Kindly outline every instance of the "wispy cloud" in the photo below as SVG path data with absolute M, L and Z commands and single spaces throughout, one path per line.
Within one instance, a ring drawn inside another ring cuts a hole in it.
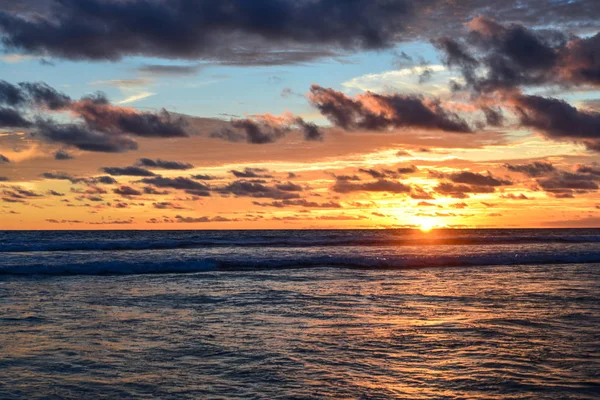
M 156 95 L 156 93 L 150 92 L 141 92 L 132 95 L 116 103 L 119 104 L 128 104 L 150 97 Z
M 380 73 L 368 74 L 353 78 L 341 84 L 348 90 L 352 90 L 369 91 L 379 93 L 396 92 L 409 93 L 428 94 L 438 96 L 449 93 L 448 84 L 449 80 L 453 79 L 457 79 L 456 74 L 450 71 L 442 65 L 430 65 L 386 71 Z M 428 76 L 428 80 L 423 82 L 421 77 Z
M 136 87 L 145 86 L 151 84 L 154 80 L 147 78 L 135 78 L 131 79 L 120 79 L 98 80 L 89 83 L 93 86 L 107 86 L 114 87 L 122 89 L 128 89 Z

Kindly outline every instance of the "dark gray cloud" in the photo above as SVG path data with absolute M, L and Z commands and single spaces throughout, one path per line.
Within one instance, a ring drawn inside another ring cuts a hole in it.
M 211 175 L 203 174 L 199 174 L 197 175 L 193 175 L 192 178 L 196 180 L 200 180 L 207 181 L 216 180 L 220 178 Z
M 19 106 L 26 102 L 26 98 L 23 93 L 21 89 L 17 86 L 3 80 L 0 80 L 0 104 L 12 106 Z
M 154 173 L 144 168 L 139 167 L 135 166 L 129 166 L 127 167 L 106 167 L 102 168 L 102 172 L 103 171 L 110 175 L 115 176 L 138 176 L 142 177 L 157 176 Z
M 599 188 L 598 183 L 600 177 L 588 174 L 574 173 L 563 171 L 560 172 L 550 177 L 537 180 L 538 185 L 544 190 L 558 197 L 567 198 L 574 197 L 575 194 L 580 193 L 585 193 L 591 191 L 597 191 Z
M 514 102 L 520 117 L 520 121 L 523 126 L 528 127 L 535 128 L 548 137 L 555 139 L 571 140 L 585 143 L 590 149 L 598 151 L 600 140 L 600 113 L 595 111 L 578 109 L 562 100 L 532 95 L 520 95 L 515 97 Z
M 364 129 L 382 131 L 401 128 L 415 128 L 463 133 L 471 133 L 472 129 L 467 122 L 456 114 L 444 109 L 439 101 L 427 99 L 417 96 L 408 96 L 395 94 L 387 95 L 381 95 L 369 92 L 357 98 L 351 98 L 343 93 L 316 85 L 312 85 L 310 99 L 313 105 L 336 126 L 348 130 Z
M 505 164 L 505 167 L 510 171 L 522 173 L 529 177 L 540 177 L 555 172 L 556 168 L 550 163 L 546 162 L 534 162 L 530 164 L 514 164 L 516 165 L 509 164 Z
M 243 171 L 233 170 L 230 171 L 235 177 L 240 178 L 272 178 L 273 176 L 269 174 L 267 169 L 259 168 L 254 168 L 246 167 Z
M 272 143 L 283 137 L 289 132 L 289 128 L 286 126 L 261 123 L 257 121 L 249 119 L 245 119 L 241 120 L 231 120 L 231 128 L 225 127 L 218 131 L 211 134 L 211 137 L 225 140 L 233 142 L 238 142 L 245 141 L 251 144 L 265 144 Z
M 232 65 L 268 65 L 303 62 L 342 50 L 383 48 L 403 40 L 423 39 L 446 35 L 455 35 L 463 26 L 464 22 L 476 15 L 481 14 L 535 26 L 557 25 L 579 31 L 599 26 L 600 14 L 595 0 L 527 0 L 508 0 L 492 3 L 486 0 L 449 1 L 445 0 L 349 0 L 341 2 L 336 0 L 295 1 L 287 0 L 268 0 L 215 2 L 211 0 L 132 1 L 70 0 L 40 2 L 27 0 L 12 3 L 4 0 L 0 4 L 0 26 L 5 47 L 31 53 L 72 59 L 115 60 L 125 56 L 145 56 L 175 59 L 204 59 Z
M 46 108 L 52 110 L 57 110 L 66 108 L 71 104 L 72 100 L 66 95 L 57 91 L 53 88 L 42 82 L 23 82 L 15 85 L 0 79 L 0 104 L 16 107 L 23 107 L 25 106 Z
M 134 196 L 138 196 L 142 195 L 142 192 L 129 186 L 121 186 L 118 188 L 113 190 L 114 193 L 126 197 Z
M 23 90 L 24 94 L 29 101 L 29 102 L 38 107 L 44 107 L 53 110 L 59 110 L 64 109 L 70 106 L 72 102 L 71 98 L 46 84 L 41 82 L 25 82 L 19 83 L 19 87 Z
M 302 186 L 295 184 L 291 182 L 286 182 L 288 183 L 280 183 L 275 185 L 275 187 L 279 190 L 289 192 L 300 192 L 304 190 Z
M 138 165 L 145 167 L 152 168 L 158 168 L 170 170 L 185 170 L 194 168 L 193 164 L 182 162 L 172 161 L 168 161 L 160 159 L 155 160 L 147 158 L 142 158 L 138 160 Z
M 220 222 L 231 222 L 235 220 L 220 216 L 212 217 L 186 217 L 178 215 L 175 218 L 175 222 L 180 223 L 199 223 Z
M 43 138 L 49 141 L 63 144 L 75 147 L 86 151 L 97 152 L 118 153 L 137 150 L 138 146 L 137 142 L 126 136 L 113 135 L 97 130 L 91 129 L 84 124 L 78 124 L 74 123 L 68 124 L 59 124 L 53 121 L 38 119 L 36 123 L 37 133 Z
M 313 47 L 329 46 L 346 49 L 360 48 L 375 49 L 391 46 L 417 11 L 413 0 L 352 0 L 341 2 L 334 0 L 320 0 L 296 2 L 285 0 L 266 0 L 217 2 L 210 0 L 174 0 L 166 2 L 135 0 L 125 2 L 94 0 L 61 0 L 50 15 L 42 14 L 33 19 L 16 12 L 5 11 L 0 13 L 0 28 L 3 32 L 2 39 L 5 47 L 33 53 L 71 59 L 116 60 L 127 55 L 190 59 L 215 59 L 236 64 L 240 58 L 252 60 L 254 53 L 263 53 L 254 62 L 268 64 L 290 52 L 300 52 L 294 59 L 302 56 L 302 50 L 314 53 Z M 433 1 L 427 0 L 419 3 L 420 8 Z
M 181 210 L 186 209 L 186 208 L 176 203 L 170 202 L 155 202 L 157 203 L 153 203 L 153 207 L 159 209 L 170 209 Z
M 401 167 L 397 169 L 397 172 L 402 175 L 410 174 L 418 172 L 418 168 L 416 166 L 412 165 L 408 167 Z
M 279 200 L 294 199 L 300 198 L 299 193 L 284 191 L 273 187 L 267 186 L 261 183 L 244 181 L 239 180 L 230 183 L 226 186 L 214 189 L 217 192 L 223 195 L 233 195 L 237 197 L 268 198 Z
M 365 192 L 386 192 L 398 194 L 406 194 L 410 193 L 412 189 L 411 187 L 400 182 L 382 179 L 373 182 L 355 183 L 351 181 L 341 180 L 338 179 L 332 189 L 334 191 L 338 193 Z
M 303 119 L 299 117 L 295 119 L 295 123 L 300 129 L 303 134 L 305 141 L 319 141 L 323 140 L 324 135 L 322 131 L 316 124 L 309 122 L 304 121 Z
M 57 160 L 69 160 L 74 158 L 71 154 L 64 150 L 59 150 L 54 154 L 54 158 Z
M 41 174 L 41 176 L 46 179 L 57 180 L 67 180 L 74 184 L 81 183 L 87 183 L 85 184 L 91 183 L 91 180 L 88 178 L 79 177 L 75 177 L 69 174 L 62 172 L 48 172 Z
M 164 188 L 170 188 L 179 190 L 183 190 L 189 193 L 193 194 L 204 193 L 210 191 L 209 186 L 191 179 L 183 177 L 169 178 L 158 176 L 155 177 L 142 179 L 142 182 L 155 187 Z
M 166 195 L 170 193 L 169 191 L 163 190 L 162 191 L 155 188 L 151 186 L 147 186 L 143 188 L 143 190 L 145 194 L 162 195 Z
M 334 208 L 338 209 L 342 207 L 340 203 L 332 201 L 324 203 L 319 203 L 311 201 L 304 199 L 297 199 L 295 200 L 289 200 L 275 201 L 268 203 L 254 202 L 252 203 L 256 205 L 262 207 L 267 207 L 282 208 L 293 207 L 316 208 Z
M 569 36 L 558 30 L 544 29 L 534 30 L 517 23 L 503 25 L 489 18 L 478 16 L 468 23 L 470 30 L 466 40 L 445 37 L 435 40 L 434 44 L 443 53 L 445 62 L 448 66 L 460 69 L 468 87 L 477 92 L 490 92 L 498 90 L 511 90 L 518 87 L 550 84 L 565 85 L 600 85 L 600 33 L 590 37 L 579 37 Z M 492 112 L 488 108 L 484 110 L 488 123 L 497 125 L 501 120 L 498 113 Z
M 0 128 L 27 128 L 33 126 L 32 122 L 28 120 L 18 111 L 14 109 L 10 108 L 0 107 Z
M 47 172 L 40 175 L 45 179 L 62 180 L 67 180 L 74 184 L 79 184 L 81 183 L 90 185 L 95 184 L 116 184 L 117 182 L 115 179 L 109 176 L 89 177 L 75 177 L 69 174 L 62 172 Z M 107 193 L 103 189 L 93 186 L 94 190 L 93 192 L 87 192 L 90 193 Z
M 86 123 L 90 128 L 113 134 L 128 134 L 137 136 L 154 138 L 159 137 L 165 138 L 184 137 L 190 136 L 185 129 L 187 122 L 183 118 L 174 116 L 164 109 L 158 113 L 140 112 L 134 111 L 120 107 L 111 105 L 106 97 L 103 94 L 99 93 L 95 95 L 86 97 L 72 104 L 71 109 L 79 115 Z
M 101 152 L 124 152 L 137 149 L 137 143 L 128 136 L 155 138 L 189 137 L 186 118 L 175 116 L 165 110 L 157 112 L 141 112 L 128 108 L 112 105 L 103 93 L 98 93 L 76 101 L 42 82 L 25 82 L 15 85 L 0 80 L 0 103 L 14 108 L 0 107 L 0 127 L 32 128 L 33 133 L 48 141 L 76 147 L 82 150 Z M 38 116 L 33 123 L 23 116 L 24 111 L 39 113 L 49 111 L 70 111 L 79 121 L 63 124 Z
M 306 141 L 321 141 L 323 138 L 323 132 L 316 124 L 304 121 L 301 117 L 275 117 L 267 114 L 265 115 L 258 115 L 252 118 L 240 119 L 232 119 L 229 126 L 224 127 L 214 132 L 209 136 L 233 142 L 240 142 L 244 141 L 251 144 L 264 144 L 273 143 L 295 130 L 300 131 Z
M 397 172 L 387 169 L 383 170 L 367 169 L 360 168 L 359 171 L 360 172 L 370 175 L 371 177 L 376 179 L 391 178 L 397 178 L 399 174 Z
M 108 185 L 113 184 L 117 184 L 118 183 L 115 179 L 110 176 L 101 176 L 93 179 L 95 183 L 107 184 Z
M 23 200 L 43 197 L 43 195 L 39 193 L 33 191 L 19 186 L 11 186 L 8 188 L 3 190 L 3 195 L 10 199 L 19 200 Z
M 7 157 L 1 154 L 0 155 L 0 164 L 7 163 L 11 162 L 10 161 Z
M 444 196 L 460 199 L 468 198 L 469 194 L 490 193 L 495 193 L 495 187 L 491 186 L 479 186 L 464 184 L 458 184 L 450 182 L 442 182 L 434 188 L 435 192 Z
M 201 67 L 200 65 L 172 65 L 152 64 L 144 65 L 138 68 L 137 71 L 143 74 L 155 75 L 178 76 L 185 76 L 192 75 L 196 74 Z
M 436 178 L 447 179 L 454 183 L 485 187 L 495 187 L 508 185 L 512 184 L 511 180 L 494 177 L 491 173 L 485 174 L 476 173 L 468 171 L 464 171 L 453 173 L 443 173 L 435 171 L 430 171 L 430 175 Z

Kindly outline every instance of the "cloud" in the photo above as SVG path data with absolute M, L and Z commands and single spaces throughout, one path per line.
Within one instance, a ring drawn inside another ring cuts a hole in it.
M 195 168 L 192 164 L 188 163 L 173 161 L 168 161 L 159 159 L 155 160 L 147 158 L 142 158 L 138 160 L 138 165 L 145 167 L 152 168 L 159 168 L 169 170 L 185 170 Z
M 93 179 L 94 182 L 104 184 L 114 184 L 118 183 L 115 179 L 109 176 L 101 176 Z
M 156 93 L 152 92 L 142 91 L 144 92 L 139 92 L 131 95 L 122 100 L 118 101 L 117 104 L 128 104 L 150 97 L 156 95 Z
M 153 176 L 157 176 L 152 172 L 143 168 L 135 166 L 129 166 L 124 168 L 116 167 L 106 167 L 102 168 L 102 172 L 103 171 L 110 175 L 115 176 L 140 176 L 144 177 Z
M 215 217 L 186 217 L 178 215 L 175 218 L 175 219 L 177 223 L 198 223 L 221 222 L 230 222 L 234 220 L 231 220 L 231 219 L 219 216 Z
M 276 201 L 268 203 L 254 202 L 252 203 L 261 207 L 266 207 L 283 208 L 295 206 L 297 207 L 314 208 L 342 208 L 341 204 L 333 201 L 328 202 L 324 203 L 320 203 L 309 201 L 305 199 L 299 199 L 295 200 L 288 200 Z
M 202 180 L 207 181 L 220 179 L 217 177 L 205 174 L 199 174 L 197 175 L 193 175 L 192 178 L 196 180 Z
M 299 130 L 306 141 L 321 141 L 324 135 L 316 124 L 304 121 L 302 118 L 287 114 L 279 117 L 268 114 L 262 115 L 255 115 L 250 118 L 242 119 L 231 119 L 229 127 L 224 127 L 214 132 L 209 136 L 233 142 L 238 142 L 245 141 L 251 144 L 264 144 L 273 143 L 282 138 L 294 130 Z
M 196 74 L 201 67 L 201 65 L 170 65 L 152 64 L 148 64 L 137 68 L 137 71 L 143 74 L 151 75 L 164 76 L 185 76 L 192 75 Z
M 600 85 L 600 33 L 587 38 L 569 37 L 558 30 L 547 29 L 533 30 L 516 23 L 504 25 L 484 16 L 478 16 L 467 24 L 470 32 L 466 40 L 459 40 L 449 37 L 443 37 L 433 42 L 443 54 L 445 63 L 450 67 L 458 67 L 468 87 L 476 92 L 483 93 L 501 90 L 511 90 L 523 86 L 535 86 L 547 84 L 564 85 Z
M 141 86 L 145 86 L 152 83 L 152 80 L 147 78 L 135 78 L 133 79 L 120 79 L 100 80 L 94 81 L 90 83 L 90 85 L 97 86 L 110 86 L 115 87 L 121 89 L 129 89 L 136 88 Z
M 546 162 L 534 162 L 530 164 L 516 164 L 518 165 L 505 164 L 505 167 L 511 171 L 516 172 L 522 173 L 529 177 L 540 177 L 555 172 L 556 168 L 550 163 Z
M 69 160 L 74 158 L 73 156 L 66 151 L 64 150 L 58 150 L 54 155 L 55 160 Z
M 453 79 L 457 79 L 457 72 L 448 70 L 444 65 L 423 65 L 376 73 L 371 73 L 356 77 L 342 83 L 343 87 L 350 90 L 368 91 L 377 93 L 398 92 L 406 94 L 419 94 L 426 93 L 439 96 L 450 93 L 447 84 L 448 80 Z M 425 82 L 422 77 L 429 77 Z
M 147 186 L 143 188 L 144 193 L 148 194 L 159 195 L 165 195 L 170 193 L 170 192 L 165 190 L 163 191 L 157 190 L 156 188 L 149 186 Z
M 39 119 L 36 123 L 37 131 L 40 136 L 49 141 L 63 144 L 71 146 L 87 151 L 96 152 L 120 153 L 138 149 L 138 143 L 128 137 L 107 134 L 107 133 L 89 128 L 83 124 L 58 124 L 53 121 Z
M 138 196 L 142 195 L 142 192 L 129 186 L 121 186 L 118 188 L 113 190 L 114 193 L 125 197 L 134 196 Z
M 3 200 L 6 202 L 16 203 L 19 202 L 23 203 L 27 200 L 39 198 L 43 197 L 43 195 L 39 193 L 33 191 L 19 186 L 10 186 L 2 191 L 3 196 L 4 194 Z
M 410 193 L 412 189 L 411 187 L 400 182 L 382 179 L 372 182 L 358 183 L 354 183 L 350 181 L 340 180 L 338 179 L 332 189 L 334 191 L 338 193 L 365 192 L 386 192 L 400 194 L 406 194 Z
M 37 82 L 25 82 L 15 85 L 0 80 L 0 103 L 14 108 L 0 107 L 0 126 L 28 128 L 32 128 L 33 132 L 48 141 L 73 146 L 85 151 L 110 152 L 124 152 L 137 149 L 137 143 L 128 136 L 156 138 L 165 138 L 188 137 L 187 120 L 179 116 L 174 116 L 164 109 L 159 112 L 141 112 L 131 108 L 112 105 L 103 93 L 98 93 L 75 101 L 66 95 L 43 83 Z M 21 110 L 37 113 L 52 111 L 69 111 L 78 120 L 71 123 L 60 124 L 47 117 L 37 116 L 34 122 L 29 121 L 23 117 Z
M 273 176 L 269 174 L 267 169 L 259 168 L 254 168 L 246 167 L 243 171 L 233 170 L 230 171 L 235 177 L 240 178 L 272 178 Z
M 32 122 L 26 119 L 16 110 L 9 108 L 0 107 L 0 128 L 27 128 L 32 126 Z
M 57 180 L 67 180 L 74 184 L 84 183 L 89 185 L 94 184 L 116 184 L 117 182 L 115 179 L 109 176 L 89 177 L 75 177 L 69 174 L 62 172 L 46 172 L 41 174 L 42 177 L 46 179 Z M 98 193 L 98 190 L 104 190 L 99 188 L 93 193 Z M 105 193 L 105 191 L 102 192 Z
M 181 210 L 186 209 L 186 208 L 176 203 L 170 202 L 160 202 L 156 203 L 153 203 L 153 207 L 159 209 L 170 209 Z
M 485 175 L 468 171 L 464 171 L 453 173 L 442 173 L 434 171 L 430 171 L 430 176 L 437 178 L 444 178 L 448 179 L 454 183 L 477 186 L 488 187 L 495 187 L 509 185 L 513 184 L 510 180 L 498 178 L 489 173 Z
M 159 113 L 145 113 L 139 112 L 133 109 L 116 106 L 111 105 L 106 97 L 101 93 L 97 93 L 96 95 L 83 98 L 72 105 L 71 109 L 79 115 L 86 123 L 89 127 L 114 134 L 129 134 L 144 137 L 161 137 L 165 138 L 182 137 L 189 136 L 185 130 L 186 122 L 183 118 L 177 117 L 173 117 L 168 111 L 163 110 Z
M 530 198 L 523 194 L 516 195 L 512 193 L 508 193 L 510 194 L 502 194 L 500 197 L 504 199 L 517 200 L 530 200 Z
M 462 199 L 470 197 L 469 194 L 494 193 L 496 188 L 492 186 L 474 186 L 466 184 L 457 184 L 449 182 L 442 182 L 435 187 L 434 188 L 435 192 L 442 195 L 453 198 Z
M 299 192 L 305 190 L 299 185 L 295 184 L 291 182 L 286 182 L 288 183 L 280 183 L 275 186 L 278 190 L 289 192 Z
M 42 82 L 23 82 L 18 84 L 23 92 L 22 94 L 23 98 L 27 98 L 30 103 L 38 107 L 44 107 L 53 110 L 60 110 L 68 107 L 73 101 L 66 95 L 57 91 L 57 90 Z
M 387 1 L 381 0 L 354 0 L 342 3 L 332 0 L 319 0 L 303 2 L 255 0 L 250 3 L 242 0 L 234 0 L 224 3 L 207 0 L 174 0 L 167 2 L 153 2 L 138 0 L 123 2 L 107 2 L 99 0 L 63 0 L 49 13 L 40 14 L 35 18 L 28 18 L 20 14 L 6 11 L 0 13 L 0 28 L 3 32 L 2 41 L 6 48 L 38 54 L 77 60 L 116 60 L 129 55 L 178 59 L 216 59 L 226 63 L 236 63 L 241 58 L 256 58 L 255 63 L 269 64 L 274 55 L 278 63 L 299 59 L 305 50 L 312 60 L 315 49 L 329 46 L 344 49 L 376 49 L 391 46 L 415 13 L 415 4 L 410 0 Z M 285 53 L 301 53 L 289 60 L 279 60 Z
M 576 108 L 562 100 L 532 95 L 519 95 L 514 98 L 514 103 L 520 117 L 520 121 L 523 126 L 535 128 L 549 138 L 575 141 L 584 143 L 591 150 L 600 151 L 600 113 Z
M 11 162 L 10 161 L 7 157 L 1 154 L 0 155 L 0 164 L 7 163 Z
M 311 85 L 310 102 L 335 126 L 348 130 L 362 129 L 380 131 L 402 128 L 415 128 L 463 133 L 469 133 L 473 131 L 466 121 L 454 113 L 444 109 L 439 101 L 415 96 L 408 96 L 396 94 L 383 95 L 368 93 L 352 98 L 342 93 L 316 85 Z
M 204 195 L 208 194 L 210 188 L 206 185 L 188 178 L 183 177 L 169 178 L 158 176 L 155 177 L 142 179 L 142 182 L 147 184 L 153 186 L 161 188 L 170 188 L 179 190 L 183 190 L 191 194 L 200 195 Z
M 551 176 L 537 180 L 538 185 L 547 192 L 557 195 L 572 197 L 577 193 L 583 193 L 591 191 L 597 191 L 599 187 L 597 182 L 600 181 L 600 177 L 595 175 L 578 173 L 574 173 L 563 171 L 561 171 Z
M 373 169 L 366 169 L 362 168 L 358 171 L 369 175 L 374 179 L 393 178 L 397 178 L 399 174 L 394 171 L 390 170 L 381 170 L 381 171 Z
M 294 192 L 285 191 L 256 182 L 251 182 L 238 180 L 230 183 L 223 187 L 213 189 L 217 192 L 223 195 L 233 195 L 237 197 L 268 198 L 280 200 L 301 198 L 298 194 Z

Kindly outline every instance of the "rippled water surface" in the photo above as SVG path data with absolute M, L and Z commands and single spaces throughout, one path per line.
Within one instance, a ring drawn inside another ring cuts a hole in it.
M 468 398 L 597 399 L 600 395 L 600 264 L 584 263 L 557 265 L 518 265 L 387 270 L 324 267 L 286 269 L 212 270 L 196 273 L 163 274 L 36 276 L 1 275 L 0 279 L 0 398 L 206 398 L 391 399 Z

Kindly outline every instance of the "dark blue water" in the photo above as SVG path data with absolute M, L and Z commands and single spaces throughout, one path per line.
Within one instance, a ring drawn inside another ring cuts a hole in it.
M 172 398 L 425 399 L 511 399 L 596 399 L 600 394 L 600 230 L 443 230 L 426 233 L 400 230 L 388 231 L 84 232 L 0 232 L 0 398 Z
M 0 232 L 0 274 L 42 274 L 57 275 L 80 274 L 132 274 L 254 269 L 300 268 L 319 267 L 362 268 L 403 268 L 445 266 L 473 266 L 531 264 L 558 264 L 578 262 L 600 262 L 600 230 L 592 229 L 525 230 L 442 230 L 423 232 L 411 230 L 307 231 L 111 231 L 91 232 L 71 231 L 39 232 Z

